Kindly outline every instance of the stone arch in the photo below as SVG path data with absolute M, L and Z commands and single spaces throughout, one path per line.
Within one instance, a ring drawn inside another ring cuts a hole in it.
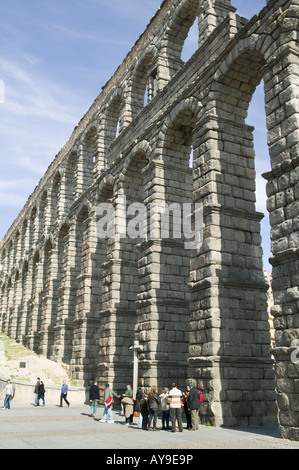
M 244 124 L 252 96 L 256 88 L 263 78 L 263 68 L 266 64 L 265 59 L 259 50 L 242 48 L 242 44 L 238 47 L 239 55 L 233 61 L 226 60 L 226 67 L 216 74 L 216 82 L 214 86 L 218 93 L 217 102 L 218 113 L 224 118 L 230 119 L 233 114 L 239 124 Z
M 106 107 L 104 115 L 104 151 L 107 151 L 116 138 L 119 132 L 120 134 L 125 127 L 125 123 L 123 117 L 122 112 L 124 108 L 124 102 L 123 89 L 117 88 L 111 97 Z M 107 166 L 108 162 L 104 165 Z
M 124 160 L 122 172 L 120 176 L 120 180 L 123 181 L 130 166 L 131 166 L 132 162 L 136 157 L 137 154 L 142 155 L 150 162 L 153 153 L 152 148 L 150 144 L 147 140 L 143 140 L 143 141 L 137 143 L 129 154 L 130 155 L 126 156 Z
M 162 38 L 163 50 L 163 56 L 165 56 L 168 62 L 169 78 L 172 78 L 181 67 L 183 63 L 181 56 L 185 40 L 191 27 L 196 19 L 198 12 L 199 4 L 199 0 L 186 0 L 179 2 L 173 13 L 171 19 L 165 33 L 165 37 Z M 164 39 L 166 44 L 164 46 Z
M 100 183 L 99 185 L 98 192 L 98 201 L 101 202 L 111 202 L 116 192 L 116 181 L 115 177 L 111 175 L 106 175 Z
M 53 359 L 54 338 L 57 314 L 58 292 L 57 278 L 58 262 L 57 256 L 58 252 L 58 242 L 53 233 L 51 233 L 46 235 L 43 251 L 42 282 L 42 306 L 41 323 L 40 336 L 39 353 L 43 354 L 52 359 Z
M 83 176 L 82 174 L 83 182 L 83 191 L 89 188 L 92 184 L 94 179 L 94 175 L 97 162 L 97 157 L 98 151 L 97 147 L 98 129 L 96 124 L 91 123 L 86 130 L 83 135 L 81 140 L 83 148 L 83 157 L 82 168 Z
M 182 165 L 182 169 L 189 164 L 194 140 L 194 130 L 198 121 L 202 107 L 199 101 L 195 97 L 190 97 L 177 105 L 166 118 L 161 130 L 161 134 L 163 141 L 163 157 L 164 163 L 170 164 L 173 159 L 176 164 Z M 180 145 L 180 151 L 177 150 Z
M 157 56 L 157 49 L 151 45 L 141 56 L 138 60 L 132 74 L 132 85 L 131 89 L 132 101 L 132 117 L 134 118 L 143 108 L 145 104 L 149 103 L 158 92 L 157 69 L 157 64 L 155 67 L 155 60 Z M 145 97 L 147 91 L 147 97 Z

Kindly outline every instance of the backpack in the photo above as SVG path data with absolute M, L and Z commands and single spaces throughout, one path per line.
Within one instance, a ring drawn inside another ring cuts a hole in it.
M 198 392 L 198 399 L 199 403 L 202 403 L 203 401 L 203 391 L 202 393 L 199 389 L 197 392 Z

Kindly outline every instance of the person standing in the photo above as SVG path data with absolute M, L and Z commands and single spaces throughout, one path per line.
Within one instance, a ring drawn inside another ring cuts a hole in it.
M 165 431 L 166 430 L 170 429 L 169 424 L 170 413 L 168 400 L 169 398 L 169 389 L 167 388 L 165 388 L 160 396 L 159 396 L 161 400 L 162 420 L 162 427 Z
M 108 414 L 108 423 L 113 425 L 114 421 L 112 411 L 113 397 L 118 398 L 118 394 L 111 389 L 108 383 L 107 382 L 104 395 L 104 399 L 105 407 L 102 419 L 100 421 L 101 423 L 105 423 L 107 414 Z
M 140 386 L 137 390 L 136 395 L 134 406 L 134 415 L 136 411 L 137 415 L 138 415 L 139 412 L 139 427 L 142 428 L 142 416 L 141 412 L 140 403 L 141 400 L 143 395 L 141 387 Z
M 169 393 L 169 399 L 170 413 L 172 424 L 172 432 L 176 432 L 176 421 L 178 421 L 179 432 L 183 432 L 182 419 L 181 406 L 181 402 L 182 392 L 177 388 L 175 382 L 174 384 L 173 382 L 171 391 Z
M 99 394 L 99 388 L 97 384 L 97 381 L 94 381 L 92 386 L 91 386 L 89 391 L 90 411 L 90 416 L 94 418 L 95 418 L 96 414 L 98 401 L 100 397 Z
M 153 419 L 153 430 L 156 431 L 157 429 L 157 422 L 159 407 L 160 399 L 157 392 L 157 388 L 156 386 L 152 386 L 150 392 L 148 396 L 149 419 L 148 424 L 148 428 L 150 431 L 151 422 Z
M 183 397 L 184 409 L 186 417 L 187 425 L 186 429 L 191 429 L 191 414 L 189 404 L 189 397 L 191 388 L 189 384 L 187 384 L 186 389 L 187 390 L 183 393 Z
M 144 430 L 148 430 L 148 426 L 147 428 L 148 422 L 149 411 L 148 404 L 148 396 L 147 394 L 143 394 L 141 399 L 140 402 L 140 410 L 142 417 L 142 429 Z
M 190 430 L 194 431 L 199 429 L 199 408 L 200 406 L 198 394 L 198 390 L 195 385 L 197 385 L 196 384 L 195 380 L 190 380 L 189 383 L 191 387 L 191 389 L 189 395 L 189 406 L 191 414 L 191 428 Z
M 34 405 L 37 406 L 39 406 L 39 389 L 40 383 L 40 379 L 38 376 L 37 381 L 35 385 L 34 391 L 35 397 L 35 401 Z
M 68 386 L 66 382 L 66 380 L 64 380 L 61 388 L 60 403 L 60 407 L 62 407 L 62 401 L 63 399 L 68 406 L 69 408 L 70 404 L 69 401 L 67 399 L 68 390 Z
M 43 408 L 45 405 L 45 389 L 44 384 L 41 380 L 40 383 L 38 390 L 38 406 L 39 404 L 40 399 L 44 400 L 43 401 Z
M 123 405 L 122 400 L 125 398 L 131 398 L 133 401 L 133 391 L 130 385 L 127 385 L 125 393 L 119 396 L 119 398 L 121 402 L 121 413 L 123 416 L 124 412 L 124 406 L 125 402 Z
M 10 409 L 10 401 L 12 397 L 13 399 L 13 388 L 10 380 L 8 378 L 7 383 L 7 384 L 4 389 L 4 390 L 0 393 L 5 395 L 4 404 L 3 408 L 1 409 Z

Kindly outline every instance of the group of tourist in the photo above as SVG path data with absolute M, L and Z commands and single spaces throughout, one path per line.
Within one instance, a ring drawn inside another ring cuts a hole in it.
M 148 394 L 142 392 L 139 387 L 134 400 L 132 387 L 128 384 L 124 394 L 118 395 L 107 383 L 104 394 L 104 411 L 99 423 L 105 423 L 107 419 L 109 424 L 114 423 L 112 408 L 114 398 L 119 398 L 121 405 L 121 413 L 125 418 L 125 424 L 132 425 L 134 416 L 139 417 L 139 427 L 145 430 L 157 430 L 157 423 L 159 411 L 162 411 L 162 429 L 176 432 L 178 426 L 179 432 L 183 432 L 182 417 L 182 411 L 185 411 L 188 430 L 197 430 L 199 426 L 199 409 L 200 405 L 199 392 L 195 385 L 195 381 L 189 380 L 185 391 L 183 392 L 177 388 L 174 382 L 170 391 L 167 387 L 159 394 L 156 386 L 152 386 Z M 96 380 L 89 389 L 90 411 L 90 416 L 95 418 L 100 397 L 100 391 Z M 40 406 L 40 400 L 42 400 L 42 406 L 45 406 L 45 394 L 46 392 L 44 384 L 38 376 L 34 389 L 35 400 L 34 401 L 35 407 Z M 10 409 L 10 401 L 13 396 L 13 388 L 10 380 L 8 380 L 5 389 L 0 393 L 5 395 L 4 404 L 3 409 Z M 63 407 L 63 400 L 69 408 L 70 405 L 67 398 L 68 392 L 68 386 L 65 379 L 61 388 L 60 399 L 60 407 Z
M 193 431 L 198 430 L 199 426 L 200 391 L 197 389 L 195 381 L 189 380 L 185 391 L 183 392 L 177 388 L 174 382 L 170 391 L 167 387 L 159 394 L 156 386 L 152 386 L 148 394 L 142 393 L 141 387 L 138 389 L 134 401 L 133 391 L 130 385 L 127 385 L 127 389 L 123 395 L 118 395 L 107 383 L 104 394 L 104 401 L 105 405 L 103 415 L 99 423 L 105 423 L 108 416 L 108 424 L 114 423 L 112 408 L 114 398 L 119 398 L 121 405 L 121 414 L 125 416 L 125 424 L 132 425 L 134 416 L 139 417 L 139 427 L 145 430 L 157 430 L 157 423 L 159 411 L 162 411 L 162 429 L 176 432 L 178 427 L 179 432 L 183 432 L 182 415 L 182 411 L 185 410 L 187 425 L 187 429 Z M 90 388 L 89 396 L 90 402 L 90 416 L 95 418 L 100 395 L 99 387 L 98 387 L 96 380 Z
M 40 406 L 40 400 L 42 400 L 42 406 L 45 407 L 45 396 L 46 390 L 43 381 L 38 376 L 36 383 L 34 387 L 34 406 Z M 0 394 L 0 395 L 4 394 L 4 405 L 1 409 L 10 409 L 10 402 L 14 395 L 13 392 L 13 387 L 9 378 L 6 385 L 4 389 Z M 63 405 L 63 400 L 67 405 L 68 407 L 71 406 L 67 398 L 68 392 L 68 385 L 65 379 L 61 388 L 60 397 L 60 407 L 64 406 Z

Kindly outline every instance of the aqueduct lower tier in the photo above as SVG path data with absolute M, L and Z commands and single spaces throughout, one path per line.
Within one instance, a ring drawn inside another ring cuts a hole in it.
M 36 351 L 58 361 L 67 363 L 74 378 L 85 386 L 96 376 L 103 385 L 107 380 L 120 392 L 132 378 L 132 345 L 136 339 L 142 347 L 139 357 L 139 385 L 164 387 L 174 380 L 182 387 L 187 377 L 193 377 L 205 392 L 205 402 L 201 410 L 203 417 L 217 425 L 270 425 L 276 422 L 278 402 L 281 434 L 285 437 L 299 438 L 299 367 L 296 360 L 295 340 L 299 337 L 298 242 L 299 225 L 298 34 L 299 2 L 295 0 L 268 1 L 266 7 L 249 21 L 237 15 L 229 0 L 165 0 L 145 31 L 79 124 L 68 142 L 58 155 L 1 243 L 1 329 Z M 98 238 L 97 229 L 97 207 L 107 202 L 116 209 L 125 196 L 127 209 L 131 203 L 140 203 L 146 207 L 168 204 L 199 203 L 203 205 L 203 242 L 194 250 L 187 250 L 182 239 L 162 236 Z M 266 287 L 263 275 L 260 223 L 263 215 L 255 209 L 255 158 L 252 129 L 245 121 L 255 87 L 263 80 L 264 86 L 271 170 L 265 175 L 271 226 L 274 305 L 272 309 L 276 331 L 276 346 L 271 355 L 266 300 Z M 185 65 L 179 57 L 189 28 L 196 20 L 199 26 L 199 48 Z M 193 150 L 193 169 L 188 165 Z M 146 89 L 149 103 L 143 103 Z

